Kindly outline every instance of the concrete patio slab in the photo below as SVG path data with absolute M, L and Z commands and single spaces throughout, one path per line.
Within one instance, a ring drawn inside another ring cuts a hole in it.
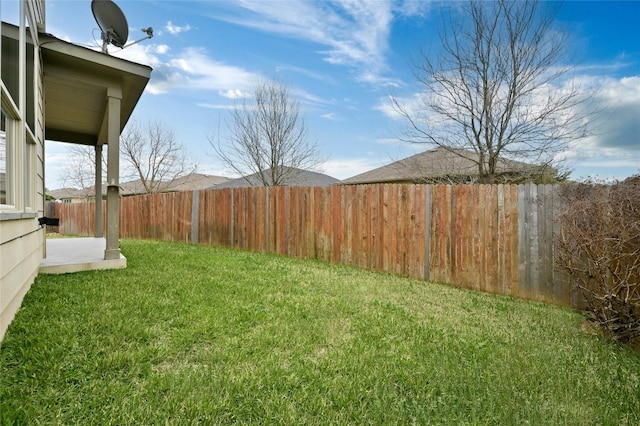
M 107 241 L 103 238 L 55 238 L 57 239 L 46 239 L 46 250 L 47 256 L 40 264 L 39 272 L 47 274 L 58 274 L 92 270 L 119 269 L 126 268 L 127 264 L 126 258 L 121 254 L 119 259 L 105 260 L 104 255 Z

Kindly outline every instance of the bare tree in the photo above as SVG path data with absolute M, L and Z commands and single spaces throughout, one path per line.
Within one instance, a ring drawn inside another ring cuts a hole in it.
M 62 171 L 61 178 L 64 186 L 67 187 L 79 189 L 87 199 L 94 197 L 95 193 L 96 154 L 95 147 L 83 145 L 73 145 L 70 151 L 71 158 Z M 101 161 L 103 162 L 103 170 L 106 170 L 106 164 L 103 156 Z
M 291 99 L 289 91 L 285 85 L 275 82 L 264 82 L 256 86 L 253 100 L 250 104 L 245 98 L 241 106 L 235 106 L 227 125 L 230 134 L 227 144 L 221 144 L 220 139 L 209 137 L 209 141 L 219 158 L 229 167 L 242 176 L 254 175 L 260 183 L 266 186 L 275 186 L 286 185 L 302 170 L 312 170 L 320 164 L 321 160 L 317 143 L 309 140 L 305 123 L 300 113 L 300 106 L 298 101 Z
M 128 176 L 125 171 L 125 176 L 139 179 L 145 193 L 152 193 L 159 192 L 167 188 L 174 179 L 194 172 L 198 168 L 188 160 L 186 148 L 176 140 L 173 131 L 157 121 L 149 121 L 142 124 L 137 121 L 132 121 L 127 126 L 120 139 L 120 156 L 128 166 Z
M 404 104 L 396 97 L 391 98 L 397 112 L 408 120 L 408 129 L 401 140 L 449 149 L 452 153 L 463 156 L 476 164 L 480 182 L 494 182 L 499 173 L 498 166 L 500 157 L 541 165 L 535 169 L 538 174 L 556 173 L 560 154 L 566 149 L 568 143 L 584 136 L 586 129 L 582 121 L 585 101 L 580 88 L 571 83 L 570 74 L 573 68 L 564 64 L 568 34 L 554 27 L 554 12 L 534 0 L 513 1 L 505 0 L 486 2 L 470 0 L 460 15 L 468 19 L 456 20 L 454 11 L 442 16 L 443 27 L 439 34 L 443 52 L 432 59 L 422 51 L 414 74 L 423 89 L 414 105 Z

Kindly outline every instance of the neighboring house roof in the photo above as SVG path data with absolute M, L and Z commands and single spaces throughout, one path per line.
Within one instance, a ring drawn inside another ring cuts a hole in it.
M 342 181 L 341 184 L 400 183 L 417 183 L 442 179 L 478 176 L 478 155 L 473 152 L 457 149 L 447 149 L 440 147 L 435 149 L 423 152 L 392 163 L 349 178 Z M 500 159 L 497 165 L 498 174 L 521 173 L 525 171 L 532 171 L 539 168 L 530 164 L 506 159 Z
M 156 192 L 172 192 L 196 190 L 202 190 L 221 183 L 227 182 L 229 179 L 225 177 L 195 173 L 192 173 L 185 176 L 180 177 L 173 180 L 160 183 Z M 128 182 L 121 182 L 121 195 L 126 196 L 142 194 L 147 193 L 140 179 Z
M 316 172 L 287 167 L 287 171 L 290 176 L 282 186 L 327 186 L 339 183 L 339 180 L 328 175 Z M 264 186 L 261 180 L 258 173 L 231 180 L 214 186 L 209 189 L 251 187 L 259 187 Z M 265 176 L 269 177 L 271 169 L 264 171 Z
M 181 191 L 204 190 L 214 185 L 228 181 L 227 177 L 193 173 L 168 182 L 163 182 L 158 192 L 176 192 Z M 46 193 L 57 199 L 87 199 L 86 192 L 93 194 L 93 186 L 85 191 L 73 188 L 65 188 L 48 191 Z M 120 195 L 124 196 L 128 196 L 146 194 L 143 184 L 139 179 L 134 181 L 120 183 Z M 103 184 L 103 197 L 106 193 L 106 185 Z
M 72 188 L 62 188 L 54 190 L 48 191 L 47 190 L 47 194 L 58 200 L 70 199 L 85 199 L 88 197 L 87 192 L 92 190 L 85 191 L 80 189 Z
M 212 186 L 226 182 L 230 180 L 229 178 L 220 176 L 210 175 L 195 173 L 190 174 L 173 180 L 169 186 L 168 190 L 173 191 L 178 191 L 201 190 L 206 189 Z

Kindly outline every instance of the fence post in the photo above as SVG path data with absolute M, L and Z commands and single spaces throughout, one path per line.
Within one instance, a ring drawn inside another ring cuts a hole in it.
M 235 188 L 231 188 L 230 193 L 231 191 L 231 202 L 229 206 L 231 210 L 231 216 L 229 222 L 230 227 L 229 232 L 229 247 L 235 247 L 234 241 L 235 235 L 234 236 L 235 226 L 235 222 L 236 218 L 235 211 L 235 202 L 234 198 L 235 192 Z
M 430 254 L 431 220 L 431 191 L 432 185 L 425 185 L 425 202 L 424 206 L 425 214 L 424 218 L 425 218 L 424 230 L 425 235 L 424 240 L 424 280 L 429 282 L 430 276 Z
M 192 193 L 192 200 L 191 223 L 191 243 L 196 245 L 199 241 L 199 191 L 195 189 Z
M 271 225 L 270 220 L 270 201 L 269 203 L 270 195 L 270 186 L 266 186 L 264 194 L 265 194 L 265 225 L 264 223 L 265 229 L 265 248 L 266 253 L 271 253 L 270 240 L 270 229 Z
M 289 229 L 290 223 L 289 200 L 289 187 L 285 186 L 284 189 L 284 198 L 283 202 L 284 216 L 284 221 L 285 241 L 283 242 L 285 250 L 284 251 L 285 256 L 289 256 Z

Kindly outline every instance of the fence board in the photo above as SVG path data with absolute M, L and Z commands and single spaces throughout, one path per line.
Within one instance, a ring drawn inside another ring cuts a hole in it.
M 530 193 L 530 185 L 518 185 L 518 212 L 519 218 L 518 222 L 519 226 L 518 232 L 519 238 L 518 254 L 519 264 L 519 277 L 518 281 L 519 285 L 519 294 L 525 295 L 525 297 L 534 297 L 535 295 L 531 285 L 531 272 L 530 265 L 531 251 L 530 240 L 531 224 L 530 205 L 532 201 Z
M 277 241 L 276 245 L 278 254 L 288 255 L 288 229 L 286 219 L 287 221 L 288 195 L 288 188 L 282 187 L 273 193 L 278 196 L 274 199 L 278 202 L 276 204 L 277 219 Z
M 353 230 L 351 234 L 352 238 L 352 245 L 351 247 L 354 259 L 353 264 L 354 266 L 364 268 L 366 264 L 367 258 L 366 253 L 368 248 L 364 248 L 364 240 L 367 238 L 364 223 L 367 219 L 368 213 L 364 207 L 365 203 L 364 194 L 364 190 L 365 186 L 361 185 L 351 186 L 352 192 L 351 204 L 352 208 L 351 214 L 352 220 Z
M 554 288 L 553 263 L 552 259 L 553 249 L 553 197 L 551 185 L 539 185 L 537 205 L 539 222 L 538 247 L 538 256 L 537 263 L 539 267 L 540 294 L 544 301 L 551 302 L 554 294 Z
M 411 199 L 410 226 L 406 233 L 411 237 L 411 256 L 408 262 L 408 275 L 415 278 L 422 278 L 424 267 L 424 216 L 423 211 L 425 207 L 424 192 L 424 185 L 412 185 L 411 188 L 412 201 Z
M 485 205 L 485 209 L 481 209 L 485 214 L 484 238 L 483 242 L 485 254 L 483 266 L 485 279 L 481 290 L 493 293 L 500 293 L 500 287 L 499 276 L 500 268 L 496 253 L 499 249 L 497 235 L 497 220 L 498 216 L 497 207 L 497 187 L 494 185 L 483 185 Z
M 451 259 L 450 251 L 451 245 L 449 227 L 452 223 L 451 214 L 451 187 L 447 185 L 437 185 L 433 187 L 432 226 L 431 233 L 432 237 L 430 254 L 432 255 L 430 259 L 431 269 L 430 274 L 433 280 L 443 282 L 453 282 L 450 271 Z
M 316 233 L 314 243 L 314 248 L 315 258 L 326 261 L 330 261 L 330 251 L 328 243 L 330 232 L 327 232 L 327 222 L 331 221 L 330 215 L 327 214 L 327 206 L 326 187 L 317 186 L 310 189 L 313 193 L 313 222 L 312 226 Z
M 344 207 L 338 209 L 341 217 L 340 227 L 342 228 L 337 231 L 342 237 L 338 248 L 340 252 L 340 263 L 345 264 L 353 265 L 353 258 L 351 248 L 352 244 L 353 224 L 353 209 L 351 192 L 354 188 L 351 186 L 348 186 L 341 188 L 339 205 Z
M 400 202 L 399 197 L 399 192 L 400 186 L 392 185 L 388 185 L 388 191 L 389 219 L 387 237 L 388 235 L 390 268 L 390 272 L 398 274 L 400 271 L 398 256 L 399 247 L 401 247 L 401 237 L 399 227 L 398 227 L 400 218 L 399 215 Z
M 344 235 L 342 231 L 343 227 L 343 214 L 342 193 L 345 187 L 340 186 L 338 187 L 334 187 L 331 194 L 332 212 L 332 231 L 333 237 L 332 260 L 333 263 L 341 263 L 342 257 L 341 248 Z
M 470 215 L 468 210 L 463 207 L 467 204 L 475 202 L 468 190 L 462 186 L 452 186 L 450 230 L 453 250 L 452 251 L 450 266 L 450 279 L 457 282 L 466 283 L 470 287 L 479 287 L 478 275 L 471 277 L 469 273 L 471 265 L 477 262 L 477 244 L 475 240 L 479 235 L 479 233 L 470 234 L 464 231 L 467 229 L 476 229 L 479 222 L 479 217 Z
M 574 301 L 574 294 L 577 295 L 577 291 L 573 291 L 572 287 L 569 283 L 568 276 L 563 272 L 554 268 L 554 290 L 553 299 L 554 303 L 565 306 L 572 306 L 580 308 L 580 305 Z M 552 195 L 553 205 L 553 213 L 552 218 L 554 225 L 557 223 L 558 216 L 562 210 L 563 206 L 560 197 L 560 192 L 558 188 L 554 186 Z M 559 231 L 555 225 L 553 231 L 554 245 L 555 243 L 555 239 L 559 232 Z M 555 250 L 551 260 L 553 262 L 555 258 Z
M 304 246 L 300 257 L 307 258 L 316 258 L 316 241 L 315 243 L 316 235 L 313 225 L 315 221 L 314 216 L 314 210 L 313 206 L 314 202 L 314 193 L 311 187 L 306 187 L 302 188 L 299 188 L 301 200 L 301 221 L 300 228 L 303 235 Z
M 390 271 L 392 263 L 391 256 L 391 246 L 392 232 L 390 228 L 390 210 L 391 210 L 389 198 L 389 189 L 390 185 L 386 184 L 381 185 L 379 196 L 381 204 L 382 216 L 381 230 L 380 233 L 382 271 Z
M 432 186 L 425 186 L 424 209 L 424 215 L 425 219 L 424 226 L 424 232 L 425 234 L 424 241 L 423 278 L 426 280 L 430 280 L 430 256 L 431 234 L 432 203 Z
M 396 274 L 407 275 L 407 252 L 412 249 L 408 246 L 410 242 L 407 237 L 407 213 L 410 209 L 410 196 L 406 184 L 395 187 L 398 191 L 397 195 L 396 214 L 396 230 L 397 234 L 395 255 L 395 268 L 393 272 Z
M 368 258 L 368 269 L 376 271 L 381 271 L 382 265 L 381 247 L 382 239 L 382 217 L 379 187 L 374 185 L 366 185 L 368 205 L 367 208 L 369 214 L 368 223 L 369 221 L 368 232 L 368 238 L 370 250 Z

